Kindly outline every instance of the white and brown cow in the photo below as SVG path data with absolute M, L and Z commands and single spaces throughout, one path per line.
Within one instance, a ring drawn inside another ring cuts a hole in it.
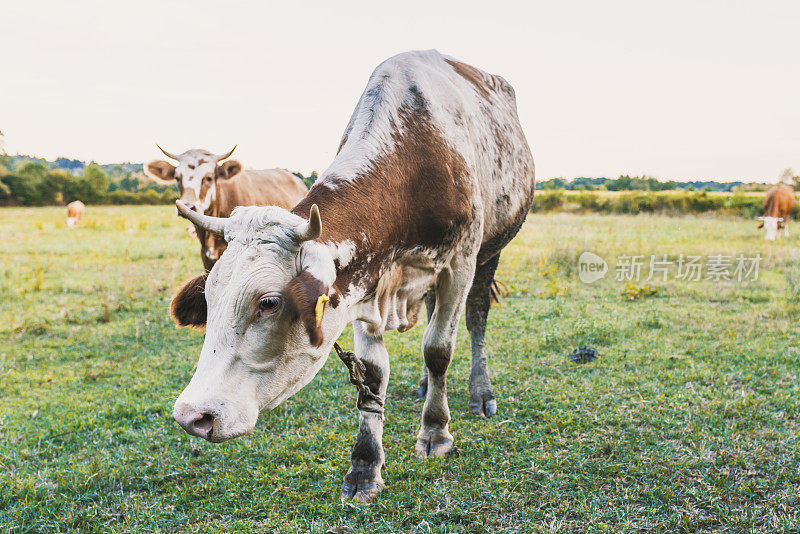
M 157 145 L 166 156 L 179 162 L 177 167 L 166 161 L 157 160 L 144 164 L 144 173 L 157 182 L 167 184 L 176 183 L 180 193 L 180 199 L 193 210 L 217 217 L 228 217 L 237 206 L 261 206 L 274 205 L 289 209 L 302 199 L 308 191 L 304 183 L 294 175 L 282 169 L 244 170 L 240 162 L 233 160 L 222 162 L 232 154 L 236 147 L 224 155 L 216 155 L 201 149 L 189 150 L 179 155 L 169 153 Z M 228 245 L 224 239 L 196 228 L 196 234 L 201 244 L 201 256 L 205 270 L 210 270 Z
M 79 200 L 76 200 L 67 204 L 67 213 L 66 224 L 68 228 L 74 228 L 79 223 L 83 216 L 85 212 L 85 204 Z
M 770 189 L 767 193 L 763 202 L 764 216 L 756 218 L 760 221 L 758 228 L 764 228 L 766 240 L 774 240 L 778 237 L 780 228 L 784 230 L 784 236 L 789 237 L 788 224 L 789 218 L 795 206 L 795 197 L 793 189 L 790 185 L 784 184 L 778 184 Z
M 204 229 L 228 240 L 228 251 L 209 273 L 189 281 L 173 298 L 172 311 L 177 324 L 207 328 L 196 372 L 175 403 L 174 418 L 187 432 L 217 443 L 251 432 L 261 411 L 273 409 L 313 379 L 346 325 L 353 323 L 356 355 L 364 362 L 366 391 L 358 393 L 359 428 L 341 495 L 361 502 L 376 497 L 382 488 L 384 402 L 389 376 L 389 357 L 381 335 L 390 330 L 408 331 L 415 323 L 426 299 L 430 319 L 423 336 L 422 351 L 427 372 L 425 400 L 414 452 L 420 457 L 442 457 L 454 450 L 444 377 L 453 355 L 458 322 L 464 308 L 473 346 L 469 401 L 474 413 L 489 416 L 496 413 L 495 397 L 490 383 L 484 341 L 492 281 L 501 251 L 522 226 L 534 196 L 534 161 L 517 116 L 514 90 L 505 80 L 433 51 L 403 53 L 384 62 L 374 71 L 346 129 L 334 161 L 306 197 L 291 212 L 277 207 L 237 208 L 229 219 L 209 217 L 178 206 L 183 215 Z

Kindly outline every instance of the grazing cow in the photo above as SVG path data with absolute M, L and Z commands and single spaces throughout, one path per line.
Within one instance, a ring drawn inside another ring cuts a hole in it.
M 464 308 L 472 345 L 470 404 L 475 413 L 490 416 L 497 410 L 490 382 L 484 340 L 492 283 L 501 251 L 520 229 L 533 202 L 534 162 L 517 115 L 514 91 L 505 80 L 433 51 L 403 53 L 382 63 L 372 74 L 345 131 L 333 163 L 291 212 L 277 207 L 237 208 L 229 219 L 204 216 L 178 204 L 181 214 L 206 231 L 225 236 L 228 251 L 209 273 L 190 280 L 174 295 L 172 315 L 180 326 L 205 327 L 206 333 L 196 372 L 175 403 L 173 417 L 189 433 L 217 443 L 251 432 L 260 412 L 274 408 L 311 381 L 327 359 L 331 347 L 349 322 L 354 326 L 355 352 L 363 364 L 363 382 L 358 392 L 359 428 L 342 491 L 342 499 L 371 500 L 382 490 L 384 404 L 389 376 L 389 358 L 382 336 L 387 330 L 410 330 L 427 300 L 429 320 L 421 346 L 428 373 L 426 395 L 414 452 L 419 457 L 441 457 L 455 451 L 444 379 L 453 354 L 458 322 Z
M 85 204 L 77 199 L 76 201 L 70 202 L 67 206 L 67 215 L 66 224 L 68 228 L 72 228 L 76 226 L 80 221 L 85 211 Z
M 794 192 L 791 186 L 784 184 L 778 184 L 770 189 L 767 193 L 763 202 L 764 216 L 756 218 L 761 222 L 757 228 L 765 228 L 765 240 L 775 240 L 778 236 L 779 230 L 783 227 L 785 236 L 788 237 L 788 219 L 795 206 L 795 199 Z
M 216 155 L 201 149 L 189 150 L 179 155 L 170 154 L 159 146 L 160 150 L 168 157 L 178 161 L 177 167 L 166 161 L 160 160 L 152 161 L 144 165 L 144 173 L 159 183 L 177 183 L 181 200 L 193 210 L 217 217 L 229 217 L 236 206 L 259 206 L 274 205 L 289 209 L 302 199 L 308 191 L 303 181 L 283 169 L 245 170 L 237 160 L 221 161 L 228 158 L 236 147 L 224 155 Z M 196 234 L 201 244 L 201 256 L 205 269 L 209 271 L 227 247 L 225 240 L 197 228 Z

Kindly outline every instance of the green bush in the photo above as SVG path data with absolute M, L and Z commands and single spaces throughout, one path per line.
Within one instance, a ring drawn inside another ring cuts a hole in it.
M 531 209 L 533 212 L 542 211 L 552 211 L 563 207 L 565 203 L 566 197 L 564 190 L 559 189 L 555 190 L 548 190 L 535 195 L 533 205 Z
M 763 197 L 746 195 L 739 191 L 731 195 L 714 195 L 704 191 L 661 192 L 651 191 L 629 191 L 614 195 L 610 195 L 588 191 L 581 191 L 573 193 L 566 193 L 562 190 L 548 190 L 537 194 L 534 199 L 533 212 L 577 207 L 577 211 L 587 212 L 623 214 L 652 213 L 678 215 L 692 213 L 718 213 L 746 218 L 752 218 L 762 214 Z M 793 212 L 793 217 L 800 218 L 800 203 Z
M 762 211 L 763 197 L 747 196 L 740 192 L 737 192 L 726 199 L 724 207 L 726 212 L 730 214 L 737 215 L 748 218 L 753 218 L 761 215 Z

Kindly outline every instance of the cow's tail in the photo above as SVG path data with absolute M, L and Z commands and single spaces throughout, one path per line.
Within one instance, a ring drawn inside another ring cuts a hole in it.
M 509 290 L 505 284 L 494 278 L 493 279 L 490 286 L 490 302 L 502 304 L 501 298 L 506 296 L 509 294 Z

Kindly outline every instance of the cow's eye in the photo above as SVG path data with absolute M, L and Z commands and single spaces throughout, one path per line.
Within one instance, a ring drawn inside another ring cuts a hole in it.
M 280 297 L 274 296 L 269 296 L 265 297 L 262 297 L 259 302 L 259 311 L 270 312 L 274 311 L 280 306 L 281 302 Z
M 212 181 L 212 177 L 210 176 L 206 176 L 205 179 L 206 182 L 210 182 Z

